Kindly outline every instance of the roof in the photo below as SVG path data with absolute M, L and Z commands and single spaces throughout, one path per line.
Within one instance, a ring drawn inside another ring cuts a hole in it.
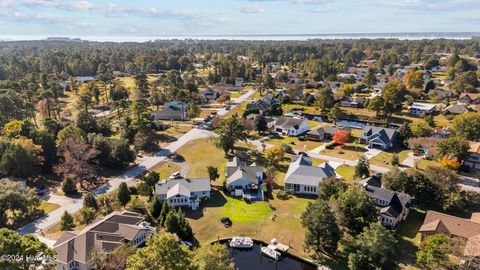
M 474 100 L 480 98 L 480 93 L 461 93 L 459 98 L 467 97 L 472 100 Z
M 160 182 L 155 185 L 155 193 L 158 195 L 166 195 L 167 198 L 173 197 L 177 195 L 181 195 L 183 196 L 190 197 L 191 193 L 209 191 L 211 190 L 210 179 L 208 178 L 203 178 L 187 179 L 182 177 L 175 179 L 167 179 Z
M 385 201 L 387 202 L 387 206 L 377 206 L 381 214 L 387 214 L 395 218 L 399 216 L 402 212 L 404 208 L 408 208 L 410 205 L 411 197 L 406 194 L 379 187 L 367 185 L 364 185 L 365 190 L 367 193 L 367 195 L 373 198 Z
M 280 119 L 279 117 L 275 123 L 275 126 L 281 127 L 283 129 L 288 129 L 293 128 L 298 129 L 298 127 L 306 120 L 302 119 L 286 117 L 280 117 Z
M 106 216 L 102 219 L 92 224 L 84 229 L 79 233 L 68 231 L 63 234 L 53 247 L 58 255 L 57 260 L 64 263 L 67 263 L 73 260 L 84 263 L 87 263 L 90 259 L 92 250 L 98 248 L 108 252 L 122 245 L 127 241 L 133 240 L 138 233 L 143 230 L 147 230 L 154 231 L 155 229 L 150 227 L 148 223 L 144 222 L 144 218 L 141 214 L 127 211 L 120 212 L 113 212 Z
M 248 181 L 252 184 L 258 184 L 257 173 L 258 172 L 262 172 L 263 174 L 263 168 L 258 166 L 250 166 L 248 167 L 238 167 L 235 172 L 232 173 L 227 179 L 227 184 L 229 185 L 236 181 L 240 179 L 243 179 Z
M 368 185 L 369 186 L 377 187 L 381 187 L 381 174 L 375 174 L 377 175 L 370 176 L 365 178 L 358 182 L 360 185 L 364 186 Z
M 328 177 L 332 177 L 336 176 L 335 169 L 326 162 L 317 167 L 312 165 L 306 158 L 306 157 L 302 155 L 297 159 L 291 162 L 287 172 L 284 179 L 284 183 L 293 184 L 297 184 L 313 186 L 318 186 L 320 182 L 324 179 Z
M 476 142 L 470 141 L 470 147 L 469 152 L 472 153 L 479 153 L 480 155 L 480 142 Z
M 436 104 L 425 103 L 421 103 L 415 102 L 410 106 L 409 105 L 409 109 L 425 110 L 428 111 L 432 110 L 436 108 Z
M 269 109 L 269 105 L 265 102 L 262 100 L 258 100 L 252 103 L 247 104 L 247 110 L 259 109 L 257 110 L 262 111 Z
M 452 114 L 460 114 L 470 112 L 473 110 L 471 109 L 465 105 L 461 104 L 452 104 L 444 109 L 444 112 L 448 112 Z
M 451 235 L 468 238 L 480 235 L 480 223 L 475 222 L 471 220 L 458 217 L 430 210 L 426 214 L 423 224 L 419 231 L 422 232 L 433 232 L 438 229 L 440 225 L 443 225 L 448 231 Z
M 333 134 L 338 130 L 336 127 L 332 126 L 319 126 L 307 132 L 307 134 L 312 135 L 318 135 L 329 134 Z
M 396 135 L 396 129 L 391 128 L 379 127 L 368 125 L 364 127 L 362 134 L 362 139 L 368 139 L 369 141 L 374 140 L 376 139 L 381 141 L 386 144 L 390 143 L 391 142 L 395 139 Z

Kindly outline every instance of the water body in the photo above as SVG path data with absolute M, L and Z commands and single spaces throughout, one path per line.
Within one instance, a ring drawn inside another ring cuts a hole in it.
M 473 37 L 480 37 L 480 32 L 411 32 L 409 33 L 337 33 L 315 34 L 249 34 L 227 35 L 164 35 L 142 36 L 72 36 L 67 38 L 77 38 L 88 41 L 107 42 L 143 42 L 159 40 L 170 40 L 174 39 L 179 40 L 189 39 L 198 40 L 286 40 L 305 40 L 320 39 L 324 40 L 343 39 L 388 39 L 411 40 L 434 39 L 470 39 Z M 36 40 L 44 40 L 50 36 L 20 35 L 0 35 L 0 40 L 5 41 Z M 65 37 L 60 34 L 59 37 Z
M 229 248 L 231 256 L 235 264 L 235 268 L 239 270 L 315 270 L 318 268 L 313 264 L 307 262 L 292 256 L 287 253 L 283 255 L 278 261 L 273 260 L 266 256 L 261 253 L 261 248 L 260 243 L 255 241 L 254 246 L 250 249 L 237 249 Z

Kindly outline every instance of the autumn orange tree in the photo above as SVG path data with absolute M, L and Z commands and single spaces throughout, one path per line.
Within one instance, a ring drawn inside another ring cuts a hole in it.
M 345 143 L 349 142 L 351 134 L 350 131 L 344 130 L 338 130 L 340 131 L 336 131 L 333 136 L 333 140 L 336 144 L 340 145 L 344 145 Z
M 456 157 L 450 157 L 447 155 L 445 155 L 440 161 L 439 159 L 439 164 L 444 167 L 449 169 L 457 171 L 460 166 L 460 164 L 458 161 Z

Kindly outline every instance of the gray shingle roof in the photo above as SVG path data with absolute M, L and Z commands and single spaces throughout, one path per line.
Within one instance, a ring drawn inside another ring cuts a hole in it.
M 158 195 L 162 194 L 168 197 L 173 196 L 172 194 L 190 196 L 190 193 L 196 192 L 211 191 L 210 178 L 203 178 L 189 179 L 181 178 L 179 179 L 167 179 L 160 182 L 155 185 L 155 193 Z
M 278 126 L 284 129 L 289 129 L 293 127 L 296 127 L 297 130 L 298 128 L 305 120 L 301 119 L 286 117 L 279 117 L 275 123 L 275 126 Z
M 318 186 L 321 181 L 326 178 L 336 176 L 335 171 L 328 163 L 324 163 L 317 167 L 311 165 L 311 163 L 306 162 L 305 158 L 302 156 L 291 163 L 287 172 L 284 179 L 284 184 L 296 184 L 314 186 Z
M 380 127 L 370 126 L 365 126 L 362 133 L 362 139 L 367 139 L 368 141 L 379 140 L 384 143 L 387 144 L 391 142 L 395 139 L 397 133 L 396 130 L 397 129 Z

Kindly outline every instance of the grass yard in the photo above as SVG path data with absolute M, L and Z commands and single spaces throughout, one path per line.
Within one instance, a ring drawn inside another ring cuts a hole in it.
M 230 117 L 236 114 L 240 117 L 244 114 L 243 113 L 246 109 L 247 104 L 251 102 L 249 101 L 243 101 L 243 102 L 239 104 L 229 111 L 224 115 L 224 118 Z
M 194 212 L 189 212 L 188 217 L 196 238 L 202 243 L 213 241 L 218 238 L 235 236 L 236 235 L 245 235 L 268 242 L 273 238 L 277 238 L 278 241 L 292 246 L 292 252 L 306 257 L 306 253 L 303 250 L 304 230 L 300 223 L 300 216 L 307 204 L 311 199 L 292 196 L 289 200 L 283 201 L 277 199 L 275 194 L 279 191 L 274 189 L 274 198 L 268 202 L 256 202 L 251 204 L 247 204 L 242 201 L 224 195 L 221 191 L 213 190 L 213 196 L 204 206 L 200 213 Z M 223 216 L 228 216 L 233 222 L 233 226 L 229 228 L 224 227 L 220 220 Z M 274 215 L 276 216 L 275 220 L 270 219 Z
M 46 201 L 42 201 L 39 207 L 40 209 L 44 211 L 45 214 L 49 213 L 60 207 L 60 205 L 53 203 L 51 203 Z
M 374 157 L 369 160 L 370 164 L 381 166 L 387 166 L 391 168 L 393 167 L 391 164 L 391 160 L 393 156 L 396 153 L 398 155 L 400 163 L 404 161 L 407 157 L 409 152 L 411 152 L 411 150 L 393 149 L 394 150 L 383 151 Z
M 354 179 L 355 169 L 355 167 L 347 165 L 340 165 L 336 170 L 336 171 L 343 179 L 349 183 L 353 183 L 356 182 L 356 179 Z
M 403 269 L 420 269 L 414 266 L 416 258 L 415 255 L 420 245 L 420 233 L 418 233 L 423 221 L 425 214 L 425 210 L 413 207 L 412 207 L 406 220 L 401 223 L 397 233 L 401 238 L 399 242 L 401 251 L 400 258 L 400 267 Z
M 135 80 L 133 76 L 127 76 L 123 77 L 118 77 L 115 79 L 121 82 L 125 88 L 130 89 L 130 90 L 135 88 Z M 151 75 L 147 75 L 147 79 L 149 83 L 151 83 L 155 81 L 159 77 Z
M 220 177 L 215 184 L 220 185 L 224 179 L 226 163 L 227 161 L 222 150 L 216 147 L 211 139 L 201 139 L 197 140 L 191 141 L 178 150 L 177 153 L 181 155 L 185 160 L 189 169 L 188 177 L 194 178 L 203 177 L 208 177 L 207 166 L 214 166 L 218 168 Z
M 352 143 L 348 143 L 343 146 L 336 146 L 332 149 L 326 149 L 321 152 L 321 154 L 323 154 L 335 157 L 351 160 L 356 160 L 363 156 L 366 151 L 367 153 L 367 150 L 364 145 Z
M 432 166 L 440 166 L 439 163 L 435 160 L 422 159 L 418 161 L 416 165 L 417 169 L 421 170 L 425 170 L 427 167 Z
M 160 173 L 160 177 L 163 179 L 167 178 L 175 172 L 177 172 L 181 171 L 181 167 L 178 165 L 172 162 L 168 162 L 170 161 L 166 162 L 163 162 L 154 168 L 152 170 Z
M 159 137 L 160 144 L 162 147 L 165 146 L 179 138 L 192 129 L 192 126 L 176 125 L 174 122 L 173 126 L 172 126 L 167 129 L 163 131 L 157 132 L 158 137 Z
M 305 141 L 301 141 L 296 137 L 285 137 L 281 138 L 273 138 L 263 141 L 268 144 L 280 145 L 284 143 L 290 145 L 292 148 L 303 151 L 307 151 L 312 150 L 324 144 L 322 143 L 324 142 L 318 142 L 306 140 Z

